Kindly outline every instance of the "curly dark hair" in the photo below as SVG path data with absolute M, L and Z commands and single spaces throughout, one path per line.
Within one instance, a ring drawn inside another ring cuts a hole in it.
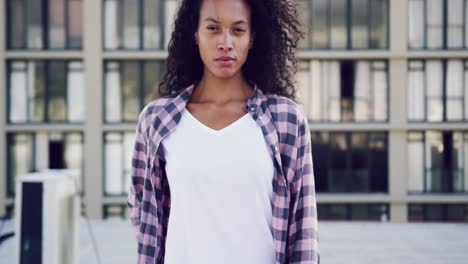
M 251 9 L 251 23 L 255 38 L 253 46 L 250 50 L 246 61 L 242 67 L 242 71 L 244 78 L 257 84 L 259 89 L 266 93 L 281 95 L 296 101 L 295 77 L 297 61 L 295 55 L 295 50 L 299 41 L 304 35 L 301 29 L 295 1 L 291 0 L 245 0 Z M 166 72 L 158 88 L 159 96 L 164 96 L 177 92 L 191 84 L 199 82 L 203 74 L 203 63 L 193 36 L 198 29 L 200 11 L 202 0 L 183 0 L 175 18 L 174 27 L 169 44 L 166 65 Z

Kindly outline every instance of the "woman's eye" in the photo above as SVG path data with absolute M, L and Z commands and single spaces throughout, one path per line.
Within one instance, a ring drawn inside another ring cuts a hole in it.
M 206 28 L 209 30 L 215 30 L 218 28 L 214 26 L 210 26 Z
M 245 32 L 245 30 L 240 28 L 235 28 L 234 30 L 237 32 Z

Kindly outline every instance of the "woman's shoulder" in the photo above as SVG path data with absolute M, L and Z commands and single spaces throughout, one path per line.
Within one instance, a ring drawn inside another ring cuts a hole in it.
M 165 107 L 170 104 L 173 98 L 169 96 L 163 96 L 165 97 L 160 97 L 151 101 L 146 104 L 139 114 L 138 121 L 138 122 L 142 127 L 146 127 L 150 124 L 154 124 L 155 122 L 154 121 L 156 117 L 160 115 L 161 110 Z
M 298 103 L 288 97 L 276 94 L 265 94 L 267 105 L 274 119 L 277 119 L 277 121 L 283 121 L 291 123 L 299 124 L 302 122 L 306 121 L 305 115 L 303 114 L 301 109 Z

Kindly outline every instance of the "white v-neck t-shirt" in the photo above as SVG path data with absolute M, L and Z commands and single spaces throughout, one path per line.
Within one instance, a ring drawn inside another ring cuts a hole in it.
M 273 193 L 272 186 L 274 169 L 272 160 L 261 129 L 249 113 L 240 118 L 221 130 L 215 130 L 203 124 L 184 108 L 180 122 L 176 130 L 163 139 L 162 144 L 166 162 L 165 169 L 171 193 L 171 206 L 165 250 L 165 264 L 204 264 L 217 263 L 270 264 L 275 263 L 275 249 L 272 231 L 272 208 L 271 201 Z

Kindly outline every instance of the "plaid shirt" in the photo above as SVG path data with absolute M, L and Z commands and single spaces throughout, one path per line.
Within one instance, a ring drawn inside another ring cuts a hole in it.
M 311 264 L 320 263 L 317 215 L 310 132 L 307 120 L 293 101 L 285 97 L 272 94 L 265 95 L 255 84 L 253 95 L 248 100 L 245 108 L 252 116 L 261 129 L 274 161 L 275 171 L 273 179 L 272 220 L 273 235 L 276 255 L 276 264 L 291 263 Z M 182 90 L 150 102 L 141 112 L 136 130 L 137 134 L 134 149 L 131 174 L 132 182 L 128 198 L 131 222 L 135 229 L 138 246 L 138 263 L 164 264 L 165 245 L 171 202 L 169 186 L 166 176 L 164 153 L 160 147 L 162 139 L 175 130 L 181 118 L 181 114 L 195 87 L 193 84 Z

